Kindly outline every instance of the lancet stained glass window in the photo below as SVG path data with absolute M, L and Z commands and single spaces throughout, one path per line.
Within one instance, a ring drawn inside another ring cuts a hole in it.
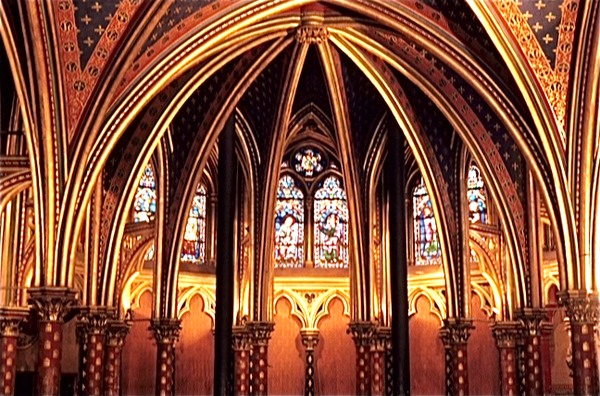
M 135 196 L 134 205 L 134 222 L 148 222 L 153 219 L 156 212 L 156 181 L 152 167 L 148 164 L 141 179 Z
M 428 265 L 441 264 L 441 253 L 437 227 L 430 198 L 423 179 L 422 178 L 420 183 L 415 189 L 413 193 L 413 206 L 415 255 L 415 265 Z
M 314 207 L 315 267 L 328 268 L 348 268 L 348 248 L 347 244 L 348 238 L 348 211 L 345 191 L 342 189 L 340 180 L 337 177 L 331 176 L 325 179 L 322 185 L 315 194 Z
M 298 187 L 294 178 L 287 174 L 280 178 L 277 196 L 275 226 L 275 264 L 276 268 L 296 268 L 304 266 L 304 195 Z
M 201 183 L 197 188 L 189 214 L 184 235 L 182 250 L 182 260 L 196 262 L 203 264 L 206 257 L 206 206 L 207 194 L 206 189 Z
M 317 175 L 324 170 L 326 163 L 324 156 L 317 150 L 312 148 L 302 148 L 294 155 L 293 160 L 294 169 L 300 174 L 306 177 L 313 177 Z
M 471 223 L 487 223 L 487 202 L 484 182 L 478 167 L 474 165 L 471 165 L 468 175 L 467 191 L 469 207 L 469 219 Z

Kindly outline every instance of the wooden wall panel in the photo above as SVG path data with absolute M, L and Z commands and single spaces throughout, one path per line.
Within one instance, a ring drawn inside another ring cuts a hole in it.
M 443 344 L 439 335 L 439 331 L 441 324 L 439 317 L 430 312 L 431 305 L 428 299 L 424 297 L 420 297 L 417 301 L 417 313 L 411 317 L 409 324 L 410 355 L 411 377 L 411 393 L 414 395 L 441 395 L 445 393 L 445 387 L 444 383 L 445 379 L 444 350 Z
M 123 351 L 122 382 L 122 395 L 154 395 L 155 391 L 156 353 L 156 343 L 153 334 L 149 330 L 152 305 L 152 296 L 150 292 L 144 292 L 140 299 L 140 308 L 134 311 L 134 322 L 129 334 L 126 339 Z
M 175 394 L 180 395 L 213 395 L 214 364 L 214 337 L 212 333 L 212 320 L 204 311 L 203 300 L 198 294 L 190 299 L 190 310 L 182 316 L 182 330 L 179 341 L 176 345 Z
M 291 304 L 287 299 L 282 298 L 277 301 L 275 313 L 275 328 L 269 343 L 268 354 L 269 371 L 268 374 L 268 393 L 272 395 L 302 395 L 304 390 L 305 366 L 304 362 L 305 356 L 300 334 L 301 325 L 298 319 L 291 316 Z
M 473 295 L 472 302 L 472 312 L 475 328 L 472 332 L 468 344 L 468 356 L 469 390 L 471 395 L 497 395 L 501 394 L 500 380 L 499 354 L 491 328 L 492 321 L 488 317 L 485 311 L 481 310 L 481 301 L 479 295 Z
M 320 331 L 320 339 L 315 351 L 315 394 L 320 395 L 351 395 L 356 393 L 356 350 L 351 335 L 347 333 L 349 318 L 343 314 L 344 310 L 343 302 L 336 297 L 330 303 L 328 309 L 330 315 L 322 319 L 318 326 Z

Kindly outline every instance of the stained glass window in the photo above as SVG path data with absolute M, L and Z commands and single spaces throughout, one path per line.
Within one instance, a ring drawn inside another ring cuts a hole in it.
M 313 177 L 317 175 L 322 172 L 326 164 L 326 161 L 324 157 L 318 150 L 310 148 L 302 148 L 294 155 L 293 160 L 294 169 L 300 174 L 306 177 Z
M 428 265 L 441 264 L 441 253 L 437 227 L 431 202 L 423 178 L 420 183 L 415 189 L 413 193 L 413 206 L 415 255 L 415 265 Z
M 154 219 L 154 216 L 156 212 L 156 182 L 153 170 L 151 165 L 147 165 L 136 192 L 134 203 L 134 222 L 148 222 Z
M 342 189 L 340 180 L 333 176 L 327 177 L 315 194 L 314 207 L 315 267 L 328 268 L 348 268 L 348 211 L 345 191 Z
M 474 165 L 472 165 L 469 170 L 468 176 L 467 189 L 469 208 L 469 219 L 471 223 L 487 223 L 487 203 L 484 182 L 481 176 L 480 170 Z
M 304 266 L 304 195 L 297 185 L 295 180 L 290 175 L 285 175 L 280 179 L 277 195 L 275 226 L 275 264 L 276 268 L 296 268 Z
M 206 206 L 207 194 L 206 189 L 201 183 L 197 189 L 190 210 L 185 230 L 182 251 L 182 260 L 196 262 L 203 264 L 206 256 Z

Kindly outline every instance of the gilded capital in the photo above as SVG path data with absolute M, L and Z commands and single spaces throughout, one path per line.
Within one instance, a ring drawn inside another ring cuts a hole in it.
M 301 334 L 302 342 L 307 352 L 308 351 L 314 351 L 314 350 L 318 344 L 319 338 L 319 329 L 302 329 Z
M 252 341 L 257 345 L 268 345 L 268 342 L 274 329 L 274 322 L 269 322 L 255 321 L 253 322 L 248 322 L 247 327 L 251 335 Z
M 452 318 L 444 321 L 444 324 L 440 331 L 440 336 L 446 348 L 449 348 L 455 345 L 466 344 L 470 336 L 471 332 L 474 328 L 472 320 L 462 319 L 456 319 Z
M 368 321 L 357 321 L 350 323 L 347 332 L 351 334 L 357 346 L 369 346 L 374 340 L 374 336 L 378 327 L 375 323 Z
M 123 320 L 113 319 L 109 319 L 107 322 L 107 333 L 106 331 L 107 339 L 107 344 L 110 346 L 122 346 L 124 342 L 125 338 L 129 332 L 131 327 L 131 323 Z
M 570 292 L 563 292 L 559 294 L 559 303 L 564 306 L 565 306 L 567 315 L 572 323 L 581 323 L 596 324 L 600 319 L 600 302 L 598 293 L 588 293 L 585 291 L 572 291 Z
M 77 304 L 77 291 L 64 287 L 41 287 L 37 288 L 29 288 L 29 297 L 28 301 L 38 313 L 40 321 L 44 322 L 53 321 L 62 322 L 69 313 L 74 309 Z
M 159 319 L 152 319 L 150 328 L 149 329 L 153 331 L 158 344 L 170 343 L 174 343 L 178 341 L 181 330 L 181 321 L 177 319 L 169 318 L 163 318 Z
M 316 44 L 321 44 L 327 40 L 329 36 L 329 32 L 327 28 L 320 26 L 301 26 L 296 30 L 296 34 L 295 38 L 299 43 Z
M 547 317 L 547 314 L 545 310 L 540 308 L 526 308 L 518 312 L 516 316 L 521 325 L 525 336 L 537 337 L 542 335 L 542 332 L 544 321 Z
M 0 309 L 0 337 L 19 337 L 21 323 L 26 320 L 29 314 L 29 308 L 13 307 L 4 307 Z
M 519 339 L 521 325 L 520 322 L 512 321 L 505 321 L 503 322 L 496 322 L 492 327 L 492 331 L 498 347 L 499 349 L 508 348 L 516 348 L 518 337 Z

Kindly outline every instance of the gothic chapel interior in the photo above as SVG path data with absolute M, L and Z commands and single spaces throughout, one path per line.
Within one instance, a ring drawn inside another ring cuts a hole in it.
M 600 0 L 0 0 L 0 396 L 7 395 L 374 395 L 599 395 L 600 275 Z

